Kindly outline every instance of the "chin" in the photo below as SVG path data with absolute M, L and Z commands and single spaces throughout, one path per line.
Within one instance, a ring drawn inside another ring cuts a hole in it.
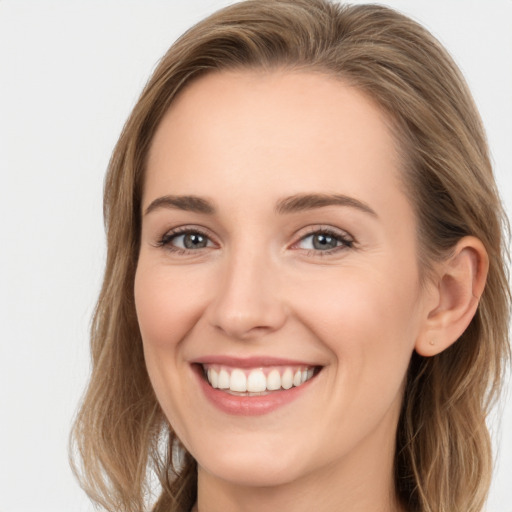
M 206 457 L 201 457 L 197 459 L 199 467 L 217 478 L 238 486 L 266 487 L 286 484 L 293 481 L 299 477 L 301 472 L 301 467 L 298 463 L 299 456 L 288 457 L 276 449 L 262 450 L 261 446 L 253 445 L 258 447 L 253 450 L 242 451 L 234 449 L 226 450 L 222 453 L 212 454 Z M 304 458 L 300 456 L 303 463 Z

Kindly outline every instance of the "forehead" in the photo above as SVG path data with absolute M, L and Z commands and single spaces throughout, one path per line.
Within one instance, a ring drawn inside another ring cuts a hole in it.
M 189 85 L 179 94 L 164 117 L 153 139 L 148 160 L 145 195 L 155 196 L 166 188 L 175 193 L 208 194 L 212 180 L 230 190 L 241 190 L 266 184 L 268 195 L 285 193 L 290 194 L 320 189 L 324 192 L 337 187 L 344 188 L 337 193 L 363 194 L 361 187 L 378 191 L 384 182 L 398 188 L 400 179 L 398 154 L 388 119 L 374 102 L 358 90 L 333 77 L 320 73 L 276 70 L 271 72 L 235 71 L 212 73 L 200 78 Z

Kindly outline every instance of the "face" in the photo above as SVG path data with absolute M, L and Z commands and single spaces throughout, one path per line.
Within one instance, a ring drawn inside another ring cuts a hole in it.
M 199 470 L 221 480 L 240 484 L 278 485 L 321 474 L 385 467 L 392 461 L 404 376 L 425 316 L 425 296 L 419 280 L 415 216 L 401 185 L 396 147 L 382 112 L 360 92 L 334 79 L 320 74 L 277 71 L 265 74 L 247 71 L 211 74 L 198 80 L 183 91 L 166 114 L 154 138 L 148 160 L 143 197 L 141 248 L 135 282 L 135 298 L 147 367 L 158 400 L 177 435 L 198 462 Z

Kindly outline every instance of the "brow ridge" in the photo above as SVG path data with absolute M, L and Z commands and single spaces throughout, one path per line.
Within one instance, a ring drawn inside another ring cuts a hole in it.
M 212 203 L 208 200 L 197 196 L 189 195 L 180 196 L 172 195 L 166 195 L 153 200 L 143 213 L 146 215 L 157 209 L 161 208 L 176 209 L 195 212 L 210 215 L 215 213 L 215 209 Z
M 377 216 L 376 212 L 367 204 L 355 198 L 349 196 L 338 194 L 327 194 L 316 193 L 312 194 L 298 194 L 284 198 L 278 201 L 275 208 L 276 213 L 281 214 L 287 214 L 330 206 L 339 206 L 350 207 L 358 209 L 373 216 Z M 162 208 L 176 209 L 211 215 L 215 213 L 215 208 L 211 201 L 201 197 L 192 195 L 176 196 L 178 195 L 166 195 L 158 198 L 151 202 L 145 211 L 146 215 L 157 209 Z
M 355 208 L 371 215 L 377 217 L 377 213 L 367 204 L 355 198 L 340 194 L 298 194 L 279 200 L 276 206 L 276 212 L 280 214 L 285 214 L 326 207 L 329 206 L 342 206 Z

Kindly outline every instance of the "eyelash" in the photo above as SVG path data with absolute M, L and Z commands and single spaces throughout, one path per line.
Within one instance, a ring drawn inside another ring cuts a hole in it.
M 326 256 L 354 247 L 354 240 L 348 233 L 339 231 L 331 228 L 315 228 L 310 228 L 310 231 L 304 235 L 290 247 L 295 250 L 300 250 L 297 246 L 309 237 L 321 235 L 335 239 L 339 245 L 330 249 L 323 250 L 317 249 L 303 249 L 307 256 Z M 197 228 L 185 227 L 180 227 L 165 233 L 155 246 L 164 248 L 169 251 L 179 255 L 187 255 L 198 251 L 200 249 L 190 249 L 173 246 L 172 242 L 180 236 L 187 235 L 199 235 L 207 239 L 207 243 L 212 241 L 210 236 L 207 232 Z
M 211 236 L 206 232 L 198 228 L 184 227 L 179 227 L 165 233 L 157 243 L 157 247 L 162 247 L 171 252 L 175 253 L 179 255 L 184 255 L 192 253 L 197 251 L 197 249 L 189 249 L 185 248 L 177 247 L 172 244 L 172 241 L 181 236 L 189 234 L 202 236 L 211 242 Z
M 292 248 L 296 246 L 308 238 L 314 236 L 323 235 L 335 239 L 339 245 L 330 249 L 323 250 L 317 249 L 305 249 L 307 256 L 318 256 L 322 257 L 331 255 L 343 250 L 353 248 L 354 244 L 353 238 L 348 233 L 330 228 L 321 227 L 321 228 L 314 227 L 310 229 L 309 233 L 302 236 L 298 241 L 293 244 Z

